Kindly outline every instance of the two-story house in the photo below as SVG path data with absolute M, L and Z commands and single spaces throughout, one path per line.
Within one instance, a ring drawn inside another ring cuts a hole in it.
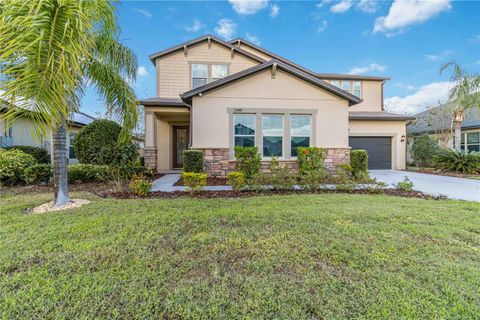
M 405 169 L 405 126 L 410 117 L 383 112 L 383 85 L 389 78 L 381 77 L 317 73 L 242 39 L 225 42 L 211 35 L 206 35 L 151 55 L 150 59 L 156 68 L 156 97 L 139 101 L 145 108 L 145 164 L 161 172 L 182 167 L 182 151 L 188 148 L 204 150 L 206 172 L 211 175 L 222 176 L 235 167 L 233 148 L 237 146 L 257 146 L 266 164 L 273 155 L 291 167 L 295 166 L 297 146 L 317 146 L 326 149 L 326 167 L 331 169 L 340 164 L 349 162 L 350 149 L 366 149 L 369 153 L 369 165 L 371 169 Z

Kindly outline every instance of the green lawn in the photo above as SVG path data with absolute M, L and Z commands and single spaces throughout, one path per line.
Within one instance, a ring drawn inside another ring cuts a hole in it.
M 26 214 L 24 209 L 48 201 L 50 194 L 1 196 L 0 262 L 0 311 L 4 319 L 63 318 L 133 318 L 144 319 L 217 318 L 228 319 L 237 318 L 414 319 L 478 319 L 480 312 L 480 205 L 472 202 L 423 200 L 375 195 L 349 195 L 345 194 L 297 195 L 228 199 L 122 200 L 100 199 L 88 194 L 75 195 L 90 198 L 93 203 L 77 210 L 36 215 Z

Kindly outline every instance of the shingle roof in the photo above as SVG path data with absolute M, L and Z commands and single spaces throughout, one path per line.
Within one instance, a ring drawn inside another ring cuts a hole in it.
M 361 102 L 363 100 L 324 81 L 317 78 L 312 75 L 275 59 L 263 63 L 213 82 L 207 84 L 189 91 L 188 91 L 181 95 L 181 99 L 189 101 L 194 96 L 214 89 L 225 85 L 271 67 L 276 64 L 277 68 L 289 73 L 299 78 L 338 96 L 349 101 L 349 105 L 353 105 Z
M 69 117 L 69 121 L 71 121 L 76 124 L 83 125 L 87 125 L 94 121 L 96 118 L 82 112 L 76 112 L 70 115 Z
M 430 109 L 415 115 L 416 121 L 407 126 L 407 133 L 412 134 L 417 134 L 428 133 L 450 129 L 452 125 L 452 115 L 451 111 L 454 106 L 452 103 L 448 103 Z M 462 129 L 469 129 L 480 128 L 480 108 L 472 108 L 465 111 L 465 118 L 462 124 Z
M 389 80 L 389 77 L 374 76 L 356 75 L 348 74 L 326 73 L 320 73 L 314 72 L 287 59 L 263 48 L 245 40 L 241 38 L 236 38 L 228 42 L 231 44 L 244 44 L 273 58 L 293 66 L 305 72 L 310 73 L 315 76 L 321 79 L 332 80 L 336 79 L 355 80 L 377 80 L 382 81 Z
M 261 58 L 242 49 L 236 47 L 231 44 L 220 39 L 210 34 L 207 34 L 202 36 L 186 42 L 180 44 L 163 50 L 153 54 L 149 56 L 150 60 L 155 64 L 155 60 L 160 57 L 177 51 L 182 50 L 186 47 L 187 48 L 196 45 L 201 42 L 210 40 L 226 47 L 230 49 L 251 59 L 261 63 L 265 61 L 265 60 Z
M 400 121 L 413 120 L 416 118 L 411 116 L 405 115 L 386 112 L 374 112 L 354 111 L 350 111 L 349 114 L 349 119 L 352 120 L 371 120 L 376 121 L 374 120 L 383 121 Z
M 170 98 L 152 97 L 154 98 L 149 98 L 141 100 L 139 100 L 139 104 L 146 106 L 186 106 L 184 102 L 180 99 L 176 98 Z

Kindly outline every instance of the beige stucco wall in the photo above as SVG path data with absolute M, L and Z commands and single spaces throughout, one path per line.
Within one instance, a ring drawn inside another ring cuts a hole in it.
M 230 85 L 205 94 L 201 97 L 194 97 L 192 111 L 193 126 L 192 131 L 193 135 L 192 148 L 229 148 L 231 143 L 230 139 L 231 135 L 228 110 L 234 108 L 246 113 L 250 109 L 264 109 L 276 112 L 283 110 L 293 112 L 297 110 L 314 110 L 316 114 L 313 118 L 315 136 L 313 140 L 317 146 L 332 148 L 343 148 L 348 147 L 348 102 L 286 73 L 278 69 L 274 80 L 271 76 L 271 69 L 265 71 L 239 81 Z
M 165 113 L 157 112 L 155 119 L 156 137 L 155 137 L 157 148 L 157 170 L 168 170 L 172 168 L 173 158 L 172 148 L 173 140 L 173 126 L 177 125 L 180 126 L 189 125 L 189 113 L 187 112 L 177 113 L 179 114 Z
M 406 126 L 404 121 L 349 121 L 349 136 L 387 136 L 392 137 L 392 169 L 401 170 L 405 169 L 406 149 L 406 141 L 402 142 L 402 136 L 406 136 Z
M 382 81 L 362 81 L 362 98 L 364 100 L 360 103 L 351 107 L 351 111 L 382 111 Z
M 251 67 L 259 63 L 237 52 L 232 55 L 231 50 L 212 41 L 210 46 L 206 41 L 188 48 L 186 57 L 183 50 L 174 53 L 157 59 L 156 62 L 156 92 L 158 97 L 179 98 L 179 94 L 183 93 L 191 89 L 191 85 L 190 64 L 195 63 L 219 63 L 228 64 L 229 74 L 233 74 Z

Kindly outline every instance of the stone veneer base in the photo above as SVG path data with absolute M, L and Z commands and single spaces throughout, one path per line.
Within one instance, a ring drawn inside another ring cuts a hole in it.
M 235 170 L 236 161 L 229 159 L 229 148 L 214 148 L 210 149 L 206 148 L 207 149 L 198 149 L 204 151 L 205 171 L 208 176 L 219 177 L 225 177 L 230 172 Z M 341 164 L 346 164 L 350 163 L 350 148 L 325 148 L 326 153 L 325 162 L 325 167 L 330 173 L 335 173 L 336 167 Z M 293 159 L 291 160 L 279 160 L 280 163 L 284 163 L 290 170 L 295 171 L 297 170 L 297 161 Z M 262 160 L 261 165 L 261 172 L 268 172 L 270 165 L 270 160 Z
M 145 167 L 151 169 L 157 169 L 157 150 L 156 148 L 146 147 L 144 149 L 144 155 Z

